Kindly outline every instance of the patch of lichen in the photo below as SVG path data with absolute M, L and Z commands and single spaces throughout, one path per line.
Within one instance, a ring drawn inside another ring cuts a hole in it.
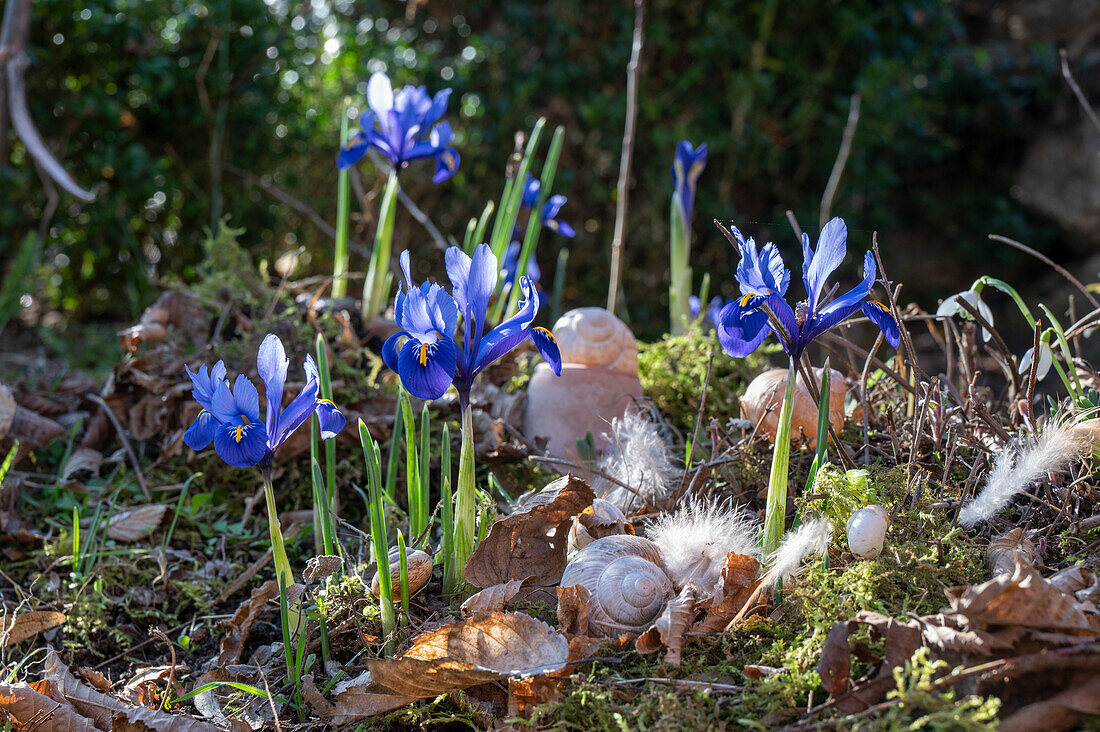
M 696 324 L 687 332 L 681 335 L 666 334 L 659 342 L 639 344 L 639 371 L 644 392 L 677 428 L 686 432 L 692 430 L 699 408 L 699 401 L 710 355 L 714 356 L 708 390 L 706 414 L 723 420 L 737 415 L 738 399 L 750 381 L 768 367 L 768 356 L 779 348 L 774 345 L 766 345 L 747 358 L 732 359 L 722 351 L 713 332 Z

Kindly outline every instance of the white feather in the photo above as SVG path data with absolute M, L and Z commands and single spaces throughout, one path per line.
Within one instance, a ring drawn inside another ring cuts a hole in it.
M 675 512 L 660 516 L 646 531 L 647 537 L 658 545 L 667 570 L 680 587 L 690 579 L 694 580 L 702 591 L 711 593 L 718 583 L 730 552 L 759 558 L 758 523 L 744 508 L 725 502 L 705 502 L 697 499 L 690 501 Z
M 643 415 L 632 412 L 612 421 L 610 434 L 605 435 L 611 443 L 597 467 L 599 471 L 630 487 L 630 490 L 598 476 L 593 480 L 593 488 L 597 495 L 615 504 L 627 514 L 638 508 L 645 502 L 652 504 L 667 494 L 682 470 L 673 464 L 670 448 L 661 435 L 657 426 Z
M 1017 448 L 1007 447 L 997 456 L 992 469 L 987 476 L 986 485 L 973 501 L 964 506 L 960 513 L 960 523 L 969 527 L 989 519 L 1008 504 L 1017 495 L 1027 489 L 1029 485 L 1047 475 L 1064 469 L 1070 461 L 1086 453 L 1090 443 L 1074 427 L 1073 419 L 1056 419 L 1046 427 L 1036 441 Z
M 825 554 L 832 534 L 832 525 L 828 518 L 823 517 L 803 523 L 798 529 L 787 533 L 773 556 L 770 568 L 765 578 L 765 583 L 774 587 L 780 580 L 787 580 L 797 573 L 806 557 L 812 554 Z

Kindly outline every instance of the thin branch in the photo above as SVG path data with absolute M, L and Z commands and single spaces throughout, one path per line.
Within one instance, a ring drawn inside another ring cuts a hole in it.
M 101 397 L 97 394 L 90 392 L 85 397 L 97 404 L 104 412 L 116 430 L 125 452 L 130 460 L 140 487 L 146 500 L 151 500 L 151 495 L 139 461 L 122 426 L 110 405 Z
M 849 115 L 842 136 L 841 144 L 826 186 L 820 205 L 819 228 L 823 228 L 829 217 L 834 198 L 851 151 L 854 136 L 860 115 L 861 97 L 857 92 L 851 95 Z
M 1065 49 L 1060 49 L 1061 69 L 1063 75 L 1078 101 L 1080 105 L 1095 128 L 1100 132 L 1100 119 L 1092 108 L 1074 77 L 1068 64 L 1067 53 Z
M 294 197 L 277 187 L 265 181 L 261 177 L 230 163 L 223 163 L 222 167 L 225 171 L 242 178 L 249 184 L 257 186 L 277 200 L 303 215 L 318 227 L 327 237 L 335 238 L 336 233 L 335 228 L 322 218 L 318 212 L 307 204 Z
M 437 247 L 444 251 L 451 245 L 428 215 L 414 203 L 400 186 L 397 189 L 398 200 L 418 223 L 422 225 L 432 238 Z M 392 166 L 388 165 L 374 148 L 368 149 L 368 155 L 377 168 L 388 175 Z
M 992 240 L 1007 244 L 1038 259 L 1052 268 L 1083 293 L 1093 307 L 1100 307 L 1100 303 L 1079 280 L 1068 271 L 1045 255 L 1030 247 L 1010 238 L 995 234 L 991 234 L 987 237 Z
M 607 304 L 607 310 L 614 314 L 616 310 L 620 286 L 622 263 L 622 247 L 625 230 L 637 110 L 637 91 L 641 51 L 643 46 L 644 12 L 644 0 L 635 0 L 635 19 L 631 57 L 627 69 L 627 106 L 617 189 L 616 216 L 612 244 L 611 268 Z

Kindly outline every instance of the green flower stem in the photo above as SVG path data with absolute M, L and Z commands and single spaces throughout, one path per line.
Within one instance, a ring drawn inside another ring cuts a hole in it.
M 453 555 L 453 503 L 451 485 L 451 451 L 449 426 L 445 423 L 443 427 L 441 455 L 441 515 L 442 535 L 441 550 L 445 581 L 447 588 L 451 586 L 454 580 L 453 573 L 454 560 Z
M 336 299 L 346 296 L 347 281 L 346 277 L 348 269 L 348 252 L 347 248 L 348 238 L 349 205 L 349 169 L 341 169 L 338 174 L 338 206 L 334 255 L 332 297 Z M 342 146 L 347 143 L 348 135 L 348 120 L 347 109 L 348 101 L 346 98 L 341 116 L 341 128 L 340 137 Z
M 779 546 L 784 531 L 791 436 L 791 421 L 793 406 L 793 396 L 797 374 L 795 361 L 791 358 L 788 372 L 786 389 L 780 413 L 771 469 L 766 505 L 763 540 L 763 557 L 770 558 Z
M 360 419 L 358 423 L 360 439 L 367 468 L 367 475 L 370 511 L 371 538 L 378 570 L 380 591 L 379 603 L 383 631 L 388 638 L 395 629 L 396 623 L 388 556 L 388 543 L 382 497 L 381 456 L 379 447 L 370 435 L 365 423 Z
M 673 334 L 683 334 L 690 319 L 689 297 L 691 293 L 690 244 L 690 232 L 674 193 L 670 208 L 670 287 L 669 291 L 670 329 Z
M 988 285 L 1008 295 L 1013 300 L 1033 331 L 1036 323 L 1036 320 L 1017 291 L 1010 285 L 1002 280 L 986 276 L 981 277 L 972 284 L 971 290 L 979 294 L 981 293 L 984 286 Z
M 462 415 L 461 444 L 459 459 L 459 469 L 453 517 L 453 547 L 454 561 L 449 568 L 451 576 L 447 578 L 448 592 L 458 592 L 465 582 L 464 569 L 467 560 L 474 548 L 475 540 L 475 519 L 476 511 L 474 449 L 472 414 L 472 407 L 467 403 L 463 408 Z
M 391 170 L 382 200 L 371 259 L 364 288 L 362 307 L 363 322 L 367 323 L 380 312 L 388 296 L 388 289 L 384 286 L 389 271 L 397 196 L 399 185 L 396 170 Z
M 264 492 L 268 517 L 269 531 L 277 582 L 281 587 L 288 587 L 295 582 L 291 566 L 287 557 L 276 505 L 270 470 L 261 470 L 264 486 Z M 301 629 L 301 614 L 296 604 L 288 604 L 285 621 L 290 631 L 291 639 L 296 638 Z

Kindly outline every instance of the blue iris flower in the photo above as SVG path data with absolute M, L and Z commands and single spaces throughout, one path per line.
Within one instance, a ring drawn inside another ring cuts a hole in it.
M 437 184 L 453 176 L 460 162 L 460 155 L 450 144 L 455 137 L 449 123 L 440 120 L 446 110 L 451 90 L 443 89 L 430 98 L 424 87 L 407 86 L 396 92 L 385 72 L 376 72 L 369 79 L 367 91 L 368 108 L 360 117 L 361 130 L 352 137 L 338 155 L 338 168 L 344 169 L 354 165 L 373 147 L 386 156 L 396 169 L 401 169 L 411 161 L 424 158 L 434 158 L 437 164 L 433 180 Z
M 557 218 L 563 205 L 567 202 L 567 197 L 556 193 L 548 198 L 541 211 L 541 221 L 543 226 L 558 234 L 571 238 L 575 236 L 575 230 L 566 222 L 562 221 Z M 536 205 L 541 185 L 540 181 L 528 175 L 523 191 L 521 201 L 521 210 L 531 211 Z
M 694 203 L 694 199 L 697 182 L 705 166 L 707 158 L 707 144 L 703 143 L 693 149 L 691 143 L 685 140 L 678 143 L 671 172 L 674 182 L 676 200 L 682 213 L 684 222 L 690 222 Z
M 312 415 L 318 414 L 322 439 L 334 438 L 344 426 L 345 418 L 331 401 L 317 398 L 320 382 L 318 370 L 312 358 L 307 355 L 305 365 L 306 385 L 286 408 L 282 409 L 282 397 L 289 364 L 283 345 L 277 336 L 269 334 L 262 343 L 257 356 L 258 372 L 266 387 L 266 419 L 261 422 L 258 390 L 244 374 L 238 375 L 231 390 L 224 363 L 220 360 L 209 371 L 204 363 L 196 373 L 185 367 L 193 385 L 192 393 L 203 409 L 184 436 L 185 443 L 195 451 L 204 449 L 213 441 L 216 452 L 226 463 L 238 467 L 269 466 L 278 447 Z
M 453 384 L 458 391 L 462 407 L 468 406 L 473 381 L 486 368 L 525 340 L 531 341 L 556 374 L 560 374 L 561 358 L 557 344 L 547 329 L 531 325 L 538 312 L 538 299 L 527 276 L 518 277 L 523 299 L 516 314 L 485 332 L 486 315 L 499 278 L 499 263 L 487 244 L 479 244 L 472 258 L 457 247 L 448 248 L 445 257 L 446 269 L 452 285 L 453 296 L 438 285 L 426 281 L 418 287 L 412 283 L 408 251 L 402 252 L 400 261 L 405 280 L 395 299 L 395 320 L 402 331 L 388 338 L 381 351 L 387 366 L 398 374 L 405 388 L 414 396 L 425 399 L 437 399 Z M 462 347 L 458 347 L 454 341 L 459 314 L 463 320 Z
M 718 323 L 721 310 L 729 301 L 721 296 L 715 296 L 709 302 L 707 308 L 707 318 L 712 326 Z M 699 317 L 702 303 L 699 297 L 692 294 L 689 298 L 689 310 L 693 320 Z
M 770 243 L 758 251 L 752 238 L 747 239 L 735 228 L 730 231 L 719 225 L 723 232 L 738 249 L 741 256 L 736 277 L 743 297 L 721 309 L 717 323 L 719 340 L 725 351 L 733 357 L 744 357 L 755 351 L 770 332 L 774 333 L 789 356 L 797 360 L 812 341 L 860 311 L 880 328 L 887 342 L 897 348 L 900 338 L 898 325 L 885 306 L 868 298 L 876 277 L 875 261 L 870 250 L 864 256 L 864 280 L 848 292 L 822 306 L 821 300 L 826 280 L 842 261 L 846 252 L 846 226 L 842 219 L 834 218 L 821 230 L 816 251 L 810 247 L 808 235 L 803 234 L 803 279 L 808 298 L 793 309 L 784 298 L 791 277 L 776 247 Z

